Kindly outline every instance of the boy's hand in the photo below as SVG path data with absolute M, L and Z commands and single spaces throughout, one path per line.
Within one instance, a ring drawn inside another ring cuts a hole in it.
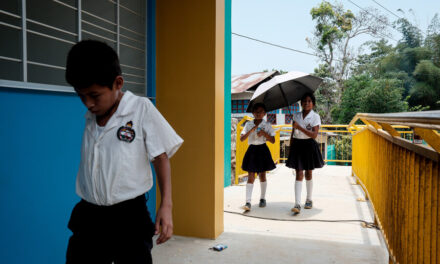
M 171 170 L 169 161 L 168 157 L 166 153 L 163 153 L 158 156 L 154 158 L 153 163 L 155 169 L 160 190 L 161 198 L 161 205 L 157 213 L 155 227 L 155 235 L 160 234 L 156 242 L 158 244 L 164 243 L 172 236 L 173 232 L 172 209 L 171 182 Z
M 292 125 L 293 128 L 295 129 L 299 129 L 300 127 L 300 125 L 296 122 L 295 121 Z
M 256 134 L 260 137 L 266 134 L 266 132 L 262 130 L 260 131 Z
M 173 228 L 172 213 L 171 206 L 161 206 L 158 211 L 157 213 L 155 227 L 155 235 L 160 234 L 156 241 L 157 244 L 161 244 L 166 242 L 166 241 L 170 239 L 173 233 Z

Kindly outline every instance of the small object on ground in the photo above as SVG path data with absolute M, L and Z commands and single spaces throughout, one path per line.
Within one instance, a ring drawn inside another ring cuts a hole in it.
M 211 249 L 215 251 L 221 251 L 227 248 L 227 245 L 222 244 L 218 244 L 213 247 L 209 249 Z
M 357 201 L 364 202 L 366 202 L 365 198 L 357 198 Z
M 361 226 L 364 228 L 374 228 L 378 229 L 380 228 L 373 223 L 363 222 L 361 222 Z

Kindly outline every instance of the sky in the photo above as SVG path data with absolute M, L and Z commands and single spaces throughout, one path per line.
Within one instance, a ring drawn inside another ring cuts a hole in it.
M 314 0 L 303 1 L 293 0 L 232 0 L 232 76 L 249 73 L 275 69 L 287 71 L 299 71 L 312 73 L 319 62 L 316 57 L 272 46 L 238 36 L 233 33 L 298 50 L 313 53 L 306 41 L 306 37 L 311 37 L 315 24 L 310 15 L 310 10 L 322 1 Z M 415 22 L 422 31 L 426 30 L 435 13 L 440 13 L 440 0 L 375 0 L 380 4 L 398 16 L 407 17 L 410 21 Z M 381 7 L 372 0 L 340 0 L 345 9 L 349 9 L 355 14 L 360 11 L 359 7 L 374 7 L 387 16 L 391 22 L 397 20 L 395 16 Z M 368 40 L 375 40 L 371 37 L 364 36 L 352 42 L 356 47 Z M 402 36 L 393 29 L 387 28 L 394 39 L 399 40 Z M 390 44 L 396 44 L 394 40 L 389 40 Z M 406 14 L 396 11 L 400 8 Z M 413 16 L 408 10 L 413 9 Z

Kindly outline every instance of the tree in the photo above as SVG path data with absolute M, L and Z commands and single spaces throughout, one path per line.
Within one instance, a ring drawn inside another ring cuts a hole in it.
M 369 9 L 361 10 L 356 16 L 349 10 L 345 10 L 341 4 L 333 5 L 326 1 L 322 1 L 319 6 L 311 9 L 312 19 L 316 21 L 313 39 L 306 39 L 310 47 L 314 50 L 316 54 L 328 67 L 331 77 L 335 80 L 337 85 L 342 93 L 344 90 L 343 81 L 348 77 L 350 66 L 356 57 L 356 53 L 350 44 L 353 39 L 364 34 L 368 34 L 377 37 L 386 34 L 386 26 L 388 22 L 386 17 L 382 15 L 376 10 Z M 372 19 L 371 14 L 373 11 L 376 17 Z
M 384 113 L 405 111 L 408 109 L 406 102 L 402 99 L 403 83 L 400 79 L 373 79 L 371 76 L 365 75 L 361 75 L 353 76 L 345 82 L 346 88 L 342 96 L 341 104 L 335 107 L 332 112 L 333 121 L 335 120 L 339 123 L 349 123 L 352 118 L 359 112 L 370 113 Z
M 372 80 L 371 85 L 365 89 L 361 91 L 360 96 L 360 112 L 371 113 L 382 113 L 401 112 L 407 110 L 407 105 L 403 100 L 402 95 L 403 89 L 401 80 L 395 79 L 379 79 L 377 80 Z
M 409 101 L 411 105 L 417 105 L 430 106 L 430 109 L 439 109 L 440 107 L 438 103 L 440 99 L 440 68 L 435 65 L 432 61 L 428 60 L 422 60 L 417 66 L 414 72 L 414 76 L 417 81 L 415 85 L 411 88 Z
M 360 112 L 360 104 L 359 99 L 361 91 L 365 89 L 371 85 L 371 78 L 367 75 L 358 75 L 353 77 L 346 81 L 346 89 L 342 95 L 341 102 L 339 105 L 335 105 L 331 111 L 331 115 L 333 119 L 336 123 L 348 124 L 357 112 Z
M 435 14 L 427 30 L 427 35 L 425 39 L 425 47 L 432 51 L 432 57 L 431 59 L 436 66 L 440 68 L 440 20 L 438 14 Z
M 320 64 L 314 71 L 315 76 L 323 78 L 323 81 L 319 88 L 315 92 L 316 104 L 315 109 L 318 113 L 322 119 L 322 123 L 330 124 L 332 119 L 331 116 L 331 109 L 336 103 L 338 97 L 339 91 L 335 81 L 331 77 L 329 70 L 326 64 Z
M 360 75 L 365 74 L 374 76 L 378 75 L 378 69 L 377 64 L 381 62 L 384 58 L 395 52 L 395 48 L 384 39 L 380 39 L 379 41 L 368 41 L 361 45 L 366 47 L 370 50 L 369 54 L 360 54 L 353 64 L 351 70 L 353 75 Z
M 423 38 L 422 35 L 421 30 L 408 21 L 410 20 L 404 18 L 399 18 L 394 24 L 395 28 L 397 28 L 402 34 L 402 38 L 399 42 L 399 45 L 403 48 L 409 47 L 410 48 L 420 47 L 422 43 Z

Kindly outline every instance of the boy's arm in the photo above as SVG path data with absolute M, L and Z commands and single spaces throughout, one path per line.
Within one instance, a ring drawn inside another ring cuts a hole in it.
M 152 162 L 156 173 L 161 195 L 161 203 L 158 211 L 157 212 L 155 226 L 155 233 L 156 235 L 160 233 L 160 235 L 156 241 L 157 245 L 166 242 L 172 236 L 173 232 L 172 209 L 171 179 L 171 172 L 170 163 L 168 157 L 166 153 L 163 153 L 158 156 L 154 158 L 153 162 Z

